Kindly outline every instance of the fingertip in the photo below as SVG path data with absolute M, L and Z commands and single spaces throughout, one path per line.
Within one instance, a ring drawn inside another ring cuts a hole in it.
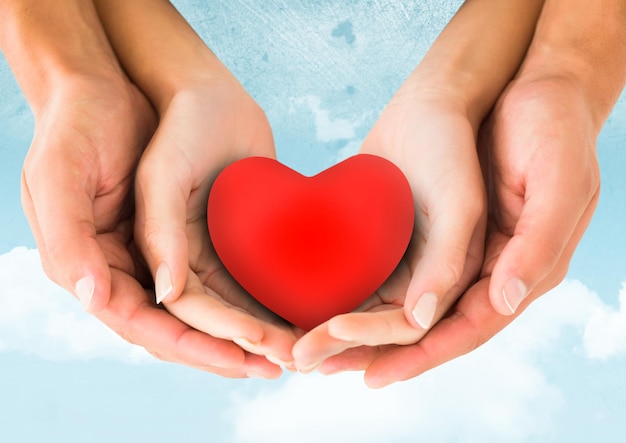
M 327 331 L 329 336 L 335 339 L 346 342 L 350 343 L 355 341 L 353 328 L 351 327 L 350 316 L 343 314 L 345 315 L 339 315 L 330 319 L 327 324 Z
M 439 298 L 435 292 L 425 292 L 413 303 L 409 303 L 405 304 L 405 313 L 407 320 L 413 327 L 427 330 L 431 327 L 439 305 Z
M 174 287 L 172 283 L 172 276 L 168 265 L 164 261 L 158 265 L 155 275 L 155 287 L 156 303 L 159 304 L 165 301 L 171 302 L 175 300 L 176 298 L 174 294 Z
M 500 314 L 506 316 L 510 316 L 515 314 L 521 304 L 527 297 L 529 293 L 527 285 L 520 279 L 517 277 L 513 276 L 505 280 L 504 284 L 496 286 L 493 290 L 490 291 L 490 300 L 493 308 Z
M 87 276 L 80 278 L 75 285 L 75 293 L 85 311 L 90 312 L 90 307 L 93 297 L 95 290 L 95 282 L 93 276 L 87 274 Z
M 149 215 L 148 220 L 143 223 L 139 222 L 135 229 L 140 248 L 149 266 L 153 278 L 156 303 L 173 302 L 177 300 L 183 292 L 189 276 L 188 245 L 184 221 L 158 219 Z M 169 209 L 163 209 L 162 216 L 167 217 Z
M 499 314 L 505 316 L 514 316 L 518 311 L 520 306 L 528 296 L 532 289 L 544 278 L 545 274 L 554 267 L 551 260 L 542 260 L 541 253 L 537 248 L 538 243 L 530 236 L 516 235 L 510 239 L 494 265 L 489 286 L 489 298 L 492 308 Z
M 364 375 L 364 381 L 367 387 L 371 389 L 381 389 L 386 387 L 393 383 L 393 382 L 385 380 L 385 379 L 379 377 L 379 378 L 368 376 L 367 371 Z
M 108 272 L 98 272 L 88 271 L 83 273 L 81 277 L 76 280 L 73 289 L 75 295 L 81 304 L 86 313 L 95 314 L 102 310 L 108 305 L 110 297 L 110 277 Z

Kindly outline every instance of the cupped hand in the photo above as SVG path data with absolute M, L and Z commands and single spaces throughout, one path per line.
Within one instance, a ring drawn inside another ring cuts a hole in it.
M 134 208 L 132 194 L 134 173 L 140 156 L 156 126 L 156 116 L 150 104 L 136 88 L 121 78 L 91 76 L 74 76 L 61 83 L 41 107 L 34 106 L 36 125 L 33 142 L 24 165 L 22 188 L 23 205 L 38 246 L 44 269 L 50 278 L 77 296 L 86 310 L 92 313 L 126 340 L 143 347 L 158 358 L 173 361 L 228 376 L 243 377 L 251 371 L 267 376 L 277 376 L 277 370 L 265 361 L 246 355 L 238 346 L 197 331 L 177 319 L 155 304 L 150 277 L 136 249 L 133 237 Z
M 518 80 L 512 83 L 501 97 L 491 116 L 481 130 L 480 151 L 489 197 L 489 218 L 484 262 L 479 281 L 464 294 L 446 317 L 436 324 L 420 342 L 411 346 L 380 349 L 364 349 L 327 360 L 321 371 L 330 372 L 351 369 L 366 369 L 365 379 L 370 386 L 379 387 L 416 376 L 447 361 L 471 351 L 484 343 L 505 327 L 534 300 L 558 284 L 564 277 L 574 251 L 590 221 L 599 197 L 599 172 L 595 149 L 598 132 L 586 98 L 576 86 L 566 78 L 551 78 L 530 81 Z
M 291 349 L 295 340 L 294 330 L 283 320 L 272 314 L 252 298 L 229 276 L 212 247 L 207 226 L 207 203 L 210 186 L 219 172 L 232 161 L 251 156 L 274 157 L 273 137 L 264 113 L 229 72 L 215 74 L 213 82 L 177 93 L 162 112 L 160 124 L 139 165 L 136 186 L 137 219 L 135 225 L 135 236 L 154 276 L 157 301 L 163 301 L 168 310 L 186 323 L 215 337 L 236 343 L 250 353 L 265 357 L 278 365 L 291 366 Z M 268 374 L 268 368 L 262 366 L 260 374 Z
M 360 307 L 355 312 L 338 316 L 312 330 L 298 341 L 293 350 L 298 368 L 306 372 L 316 367 L 324 360 L 338 354 L 333 361 L 343 361 L 343 356 L 356 356 L 360 360 L 375 354 L 381 345 L 406 345 L 415 343 L 424 336 L 432 324 L 442 317 L 477 276 L 482 262 L 486 217 L 485 194 L 476 148 L 475 133 L 462 108 L 452 101 L 436 95 L 418 99 L 401 90 L 387 107 L 365 141 L 361 151 L 382 156 L 394 162 L 405 174 L 413 192 L 416 215 L 415 227 L 410 245 L 404 257 L 388 281 Z M 363 345 L 369 348 L 356 349 Z

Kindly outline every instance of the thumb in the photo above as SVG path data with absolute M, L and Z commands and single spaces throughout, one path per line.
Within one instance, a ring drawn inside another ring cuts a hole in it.
M 569 261 L 576 245 L 579 241 L 590 221 L 599 197 L 599 186 L 596 182 L 595 190 L 580 190 L 580 183 L 573 183 L 570 178 L 564 177 L 558 186 L 552 184 L 541 186 L 540 192 L 535 192 L 527 197 L 514 230 L 514 234 L 503 249 L 494 266 L 491 279 L 489 295 L 493 308 L 502 315 L 513 315 L 525 299 L 535 290 L 544 293 L 560 282 L 566 275 Z M 562 189 L 570 190 L 566 198 L 563 193 Z M 566 174 L 573 177 L 577 174 Z
M 416 267 L 408 288 L 404 307 L 406 318 L 415 327 L 429 329 L 435 319 L 444 314 L 456 299 L 460 291 L 479 270 L 482 259 L 485 220 L 482 202 L 482 195 L 478 195 L 474 198 L 458 200 L 432 220 L 423 253 Z
M 185 286 L 189 267 L 186 228 L 187 200 L 189 194 L 177 180 L 180 175 L 176 175 L 177 160 L 169 155 L 153 155 L 158 152 L 154 149 L 145 154 L 139 165 L 136 181 L 136 204 L 137 216 L 135 230 L 135 237 L 147 262 L 153 276 L 155 284 L 156 302 L 160 303 L 164 301 L 173 302 L 180 296 Z
M 22 205 L 34 235 L 40 254 L 44 270 L 50 279 L 74 294 L 80 301 L 86 311 L 94 313 L 104 308 L 109 302 L 111 279 L 108 263 L 96 239 L 96 230 L 94 220 L 94 203 L 95 185 L 92 181 L 97 174 L 90 176 L 88 169 L 69 158 L 57 155 L 53 158 L 45 153 L 32 161 L 26 160 L 22 176 Z M 28 155 L 33 158 L 32 152 Z

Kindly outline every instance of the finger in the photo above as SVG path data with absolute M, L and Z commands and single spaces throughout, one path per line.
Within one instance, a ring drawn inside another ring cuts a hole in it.
M 224 302 L 212 289 L 202 286 L 201 282 L 190 272 L 188 283 L 183 295 L 174 302 L 166 302 L 167 309 L 175 316 L 196 329 L 204 332 L 214 337 L 232 341 L 247 351 L 255 354 L 267 356 L 277 365 L 290 366 L 293 360 L 291 351 L 295 338 L 289 331 L 262 321 L 246 312 Z
M 263 338 L 263 329 L 253 317 L 246 313 L 224 303 L 211 289 L 203 287 L 201 283 L 191 276 L 183 294 L 175 302 L 165 302 L 166 309 L 178 318 L 184 319 L 185 323 L 212 336 L 228 340 L 235 340 L 242 343 L 249 343 L 248 347 L 261 342 Z
M 204 282 L 204 292 L 211 295 L 214 299 L 219 301 L 222 305 L 227 306 L 239 313 L 244 313 L 248 321 L 252 318 L 255 323 L 263 329 L 262 340 L 251 343 L 247 340 L 240 340 L 240 346 L 250 352 L 261 355 L 280 366 L 290 369 L 293 367 L 293 358 L 291 354 L 291 349 L 297 337 L 303 335 L 305 332 L 296 328 L 269 310 L 252 297 L 224 270 L 222 266 L 217 270 L 211 271 L 210 276 L 198 275 L 197 280 Z M 217 258 L 211 250 L 211 254 L 207 256 L 209 260 L 217 261 Z M 182 309 L 179 313 L 183 321 L 187 321 L 186 314 Z M 210 326 L 202 326 L 198 323 L 198 327 L 203 330 Z M 197 282 L 196 286 L 199 290 L 202 286 Z M 198 321 L 204 323 L 207 319 L 198 319 Z M 193 316 L 195 312 L 190 309 L 189 313 Z M 209 303 L 209 299 L 202 302 Z
M 275 365 L 289 367 L 293 366 L 293 358 L 291 354 L 291 349 L 295 340 L 289 333 L 269 324 L 263 324 L 253 316 L 223 303 L 216 295 L 212 296 L 203 292 L 186 290 L 176 301 L 164 303 L 168 310 L 176 317 L 182 320 L 193 328 L 217 338 L 234 342 L 239 347 L 253 354 L 264 356 Z M 205 290 L 211 292 L 210 288 Z
M 137 219 L 135 230 L 135 236 L 151 271 L 155 284 L 156 302 L 173 301 L 181 294 L 185 285 L 189 264 L 187 234 L 187 202 L 192 187 L 186 180 L 191 174 L 175 149 L 164 149 L 162 136 L 158 132 L 156 137 L 140 162 L 136 180 L 136 197 Z M 181 182 L 178 177 L 185 177 Z
M 350 343 L 354 346 L 375 346 L 387 344 L 397 344 L 401 345 L 412 344 L 421 338 L 424 334 L 423 329 L 417 329 L 407 322 L 403 310 L 398 307 L 373 312 L 344 314 L 333 318 L 328 321 L 328 332 L 331 336 Z
M 496 312 L 489 298 L 490 277 L 486 277 L 470 288 L 459 301 L 451 314 L 440 321 L 415 345 L 388 349 L 373 360 L 366 370 L 365 381 L 371 388 L 383 387 L 391 383 L 412 378 L 444 363 L 474 350 L 486 342 L 505 327 L 535 299 L 555 286 L 560 280 L 551 274 L 538 284 L 533 294 L 524 301 L 513 316 L 503 316 Z M 565 269 L 593 214 L 596 204 L 592 201 L 567 245 L 556 268 Z M 349 360 L 345 363 L 339 360 L 338 367 L 342 364 L 349 365 Z
M 330 335 L 328 329 L 328 321 L 318 326 L 306 334 L 297 341 L 293 347 L 292 353 L 297 370 L 304 373 L 308 373 L 314 370 L 326 359 L 335 355 L 340 354 L 347 349 L 353 347 L 351 342 L 336 338 Z
M 506 245 L 494 266 L 490 290 L 490 298 L 495 310 L 502 315 L 512 315 L 528 295 L 549 275 L 556 284 L 566 276 L 567 265 L 558 267 L 568 244 L 572 238 L 580 237 L 586 228 L 596 205 L 599 193 L 599 184 L 592 190 L 580 188 L 589 184 L 580 184 L 580 178 L 568 171 L 560 171 L 556 177 L 543 181 L 540 189 L 527 188 L 527 197 L 515 228 L 513 237 Z M 569 190 L 566 198 L 563 193 L 565 189 Z
M 113 268 L 112 275 L 111 299 L 107 307 L 97 314 L 98 318 L 110 327 L 128 342 L 144 347 L 159 358 L 164 360 L 179 362 L 192 366 L 218 367 L 224 369 L 242 368 L 245 361 L 245 353 L 231 341 L 216 338 L 194 329 L 174 317 L 165 310 L 154 305 L 143 288 L 130 276 Z
M 294 347 L 293 352 L 296 363 L 296 367 L 304 372 L 309 372 L 323 361 L 349 349 L 364 346 L 374 347 L 387 344 L 398 344 L 403 345 L 415 343 L 426 333 L 421 329 L 416 329 L 406 321 L 402 307 L 393 308 L 374 312 L 352 313 L 336 316 L 324 324 L 315 328 L 299 340 Z
M 261 356 L 247 353 L 243 366 L 235 368 L 223 368 L 216 366 L 190 366 L 197 369 L 227 378 L 248 378 L 275 379 L 279 378 L 282 374 L 281 368 L 271 363 L 266 359 Z M 175 362 L 184 364 L 186 362 Z
M 22 176 L 22 203 L 42 257 L 42 265 L 48 277 L 75 295 L 87 312 L 98 312 L 107 304 L 110 294 L 110 275 L 107 261 L 96 239 L 96 230 L 94 222 L 94 202 L 98 172 L 72 153 L 49 151 L 42 153 L 35 147 L 26 162 Z
M 251 378 L 274 379 L 279 378 L 282 374 L 282 370 L 279 365 L 274 364 L 266 359 L 265 357 L 251 353 L 246 353 L 246 357 L 243 369 L 245 372 L 247 377 Z
M 513 317 L 506 317 L 498 315 L 490 304 L 488 294 L 489 278 L 480 281 L 466 292 L 457 305 L 453 313 L 440 321 L 416 344 L 409 346 L 390 348 L 373 361 L 366 371 L 365 376 L 365 381 L 367 385 L 373 388 L 383 387 L 391 383 L 416 377 L 424 372 L 456 357 L 466 354 L 481 345 L 507 324 L 512 321 Z
M 356 371 L 365 370 L 385 349 L 394 345 L 386 347 L 375 347 L 363 346 L 347 349 L 339 354 L 330 357 L 325 360 L 319 365 L 318 370 L 321 374 L 330 375 L 347 371 Z
M 432 215 L 430 226 L 423 253 L 416 268 L 408 288 L 404 308 L 406 318 L 413 327 L 425 330 L 429 329 L 433 322 L 444 314 L 479 270 L 482 259 L 485 226 L 484 205 L 484 196 L 480 185 L 474 192 L 466 193 L 461 198 L 457 196 L 450 199 L 446 209 Z
M 529 295 L 520 305 L 516 311 L 524 310 L 528 304 L 555 287 L 561 282 L 566 274 L 572 257 L 592 218 L 596 208 L 599 197 L 599 188 L 598 191 L 594 196 L 582 216 L 572 235 L 564 249 L 558 262 L 555 266 L 552 272 L 548 273 L 542 281 L 535 286 Z

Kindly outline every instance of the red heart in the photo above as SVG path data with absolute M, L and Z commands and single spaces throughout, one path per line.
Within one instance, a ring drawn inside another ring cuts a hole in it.
M 208 226 L 215 250 L 229 273 L 254 297 L 269 309 L 302 329 L 309 330 L 338 314 L 350 312 L 376 291 L 398 265 L 410 240 L 414 222 L 414 208 L 410 187 L 402 172 L 392 163 L 378 156 L 363 154 L 352 157 L 312 177 L 306 177 L 272 159 L 261 157 L 246 158 L 230 165 L 219 174 L 212 187 L 208 202 Z

